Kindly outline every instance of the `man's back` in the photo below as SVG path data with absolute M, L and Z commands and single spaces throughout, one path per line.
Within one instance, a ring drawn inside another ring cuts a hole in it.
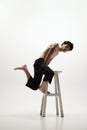
M 56 57 L 54 56 L 57 56 L 59 52 L 59 46 L 56 42 L 56 44 L 52 44 L 42 53 L 40 57 L 43 58 L 46 64 L 49 64 L 52 59 Z

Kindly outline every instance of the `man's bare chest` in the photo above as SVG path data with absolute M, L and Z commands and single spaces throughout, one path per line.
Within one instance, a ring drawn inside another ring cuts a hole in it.
M 56 51 L 50 54 L 50 59 L 52 59 L 58 55 L 58 51 Z

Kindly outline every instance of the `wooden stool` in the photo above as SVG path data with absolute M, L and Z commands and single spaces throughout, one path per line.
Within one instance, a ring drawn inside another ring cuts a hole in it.
M 48 89 L 48 85 L 46 88 L 45 93 L 44 95 L 43 93 L 41 106 L 40 115 L 43 117 L 45 117 L 46 113 L 46 108 L 47 96 L 55 96 L 56 108 L 56 115 L 59 115 L 60 113 L 61 117 L 64 117 L 63 109 L 61 95 L 60 87 L 59 80 L 59 73 L 63 72 L 61 71 L 54 71 L 54 78 L 52 79 L 54 79 L 55 93 L 47 93 Z

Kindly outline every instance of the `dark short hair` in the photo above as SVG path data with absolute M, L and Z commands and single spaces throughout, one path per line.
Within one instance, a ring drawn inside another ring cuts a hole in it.
M 60 45 L 68 45 L 70 48 L 71 51 L 73 48 L 73 43 L 72 43 L 69 41 L 65 41 Z

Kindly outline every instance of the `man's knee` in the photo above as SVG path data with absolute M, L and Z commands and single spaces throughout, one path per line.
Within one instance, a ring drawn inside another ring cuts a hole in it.
M 39 86 L 31 76 L 30 78 L 25 85 L 26 86 L 32 89 L 32 90 L 36 90 L 40 87 Z
M 54 75 L 54 71 L 52 70 L 51 69 L 50 73 L 53 77 Z
M 52 69 L 49 73 L 49 82 L 50 84 L 54 75 L 54 71 Z
M 54 71 L 50 69 L 49 72 L 48 70 L 46 75 L 45 73 L 44 81 L 48 81 L 50 84 L 54 75 Z
M 39 87 L 35 85 L 31 86 L 27 85 L 29 86 L 25 85 L 28 87 L 33 90 L 35 90 L 39 89 Z
M 53 77 L 54 75 L 54 71 L 50 69 L 47 73 L 48 77 L 51 76 Z
M 36 85 L 34 85 L 32 89 L 35 90 L 39 89 L 40 88 Z

